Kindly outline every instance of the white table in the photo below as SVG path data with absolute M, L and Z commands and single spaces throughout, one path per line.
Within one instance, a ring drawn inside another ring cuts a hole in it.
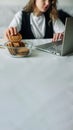
M 73 130 L 73 56 L 64 56 L 66 57 L 57 56 L 44 52 L 36 50 L 33 50 L 31 57 L 25 58 L 14 58 L 10 56 L 5 54 L 6 53 L 4 49 L 0 49 L 0 130 Z M 42 43 L 47 42 L 43 40 L 37 40 L 37 43 L 34 39 L 34 44 L 43 42 Z

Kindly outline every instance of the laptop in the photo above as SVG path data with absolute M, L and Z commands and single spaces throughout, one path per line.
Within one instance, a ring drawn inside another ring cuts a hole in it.
M 71 53 L 73 53 L 73 17 L 68 17 L 70 18 L 66 18 L 65 26 L 65 30 L 63 40 L 58 40 L 57 42 L 53 43 L 53 42 L 40 45 L 38 45 L 37 44 L 36 49 L 38 49 L 42 51 L 48 52 L 54 54 L 63 56 L 67 55 Z

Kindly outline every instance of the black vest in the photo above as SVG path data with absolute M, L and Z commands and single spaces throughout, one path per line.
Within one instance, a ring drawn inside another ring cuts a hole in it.
M 24 11 L 22 11 L 22 18 L 21 27 L 20 34 L 21 34 L 23 39 L 35 39 L 35 38 L 31 30 L 30 21 L 30 13 L 28 13 Z M 49 17 L 48 18 L 45 14 L 46 24 L 45 22 L 46 26 L 46 29 L 44 38 L 52 38 L 53 36 L 53 29 L 52 22 Z
M 62 10 L 58 10 L 58 15 L 61 21 L 65 24 L 66 19 L 67 17 L 71 17 L 70 14 L 69 14 L 66 12 Z

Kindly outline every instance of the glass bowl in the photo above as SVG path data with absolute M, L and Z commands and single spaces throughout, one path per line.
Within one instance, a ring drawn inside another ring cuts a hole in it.
M 25 46 L 8 46 L 8 42 L 6 43 L 4 44 L 6 45 L 4 45 L 7 50 L 7 53 L 14 57 L 26 57 L 31 55 L 32 51 L 32 43 L 26 42 L 21 41 L 23 42 Z

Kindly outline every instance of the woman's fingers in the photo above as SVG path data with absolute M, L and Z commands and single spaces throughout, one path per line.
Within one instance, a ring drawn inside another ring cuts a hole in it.
M 10 27 L 9 30 L 9 34 L 12 35 L 16 35 L 17 34 L 17 30 L 16 27 Z
M 63 39 L 64 34 L 62 33 L 58 33 L 54 34 L 52 41 L 55 42 L 60 39 Z
M 15 36 L 17 33 L 17 28 L 15 26 L 13 29 Z
M 17 28 L 15 27 L 11 27 L 9 28 L 5 31 L 4 36 L 5 39 L 10 39 L 8 38 L 12 35 L 16 35 L 17 33 Z
M 57 41 L 58 39 L 58 35 L 60 34 L 54 34 L 53 38 L 53 42 Z

